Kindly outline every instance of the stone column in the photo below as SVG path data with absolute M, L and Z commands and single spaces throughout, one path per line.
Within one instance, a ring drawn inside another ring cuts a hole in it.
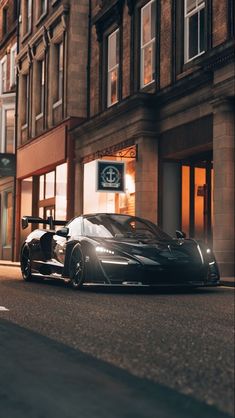
M 83 194 L 84 174 L 84 166 L 82 162 L 76 160 L 75 165 L 75 186 L 74 191 L 75 189 L 74 196 L 74 215 L 77 216 L 83 213 Z
M 162 217 L 162 224 L 163 230 L 172 236 L 175 236 L 176 229 L 180 230 L 181 208 L 181 165 L 175 162 L 163 162 L 162 179 Z
M 214 118 L 213 119 L 213 144 L 214 178 L 214 217 L 213 240 L 213 245 L 216 257 L 219 264 L 220 270 L 222 276 L 234 276 L 234 212 L 234 99 L 222 99 L 213 101 Z
M 157 209 L 158 201 L 158 144 L 156 138 L 141 137 L 136 143 L 138 146 L 138 152 L 136 164 L 136 194 L 135 198 L 136 216 L 144 217 L 156 223 L 157 223 L 158 219 L 158 207 Z

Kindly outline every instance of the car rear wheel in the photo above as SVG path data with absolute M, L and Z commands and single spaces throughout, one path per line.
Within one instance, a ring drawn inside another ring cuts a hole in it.
M 75 247 L 73 251 L 71 256 L 70 267 L 70 276 L 71 284 L 72 288 L 76 290 L 81 289 L 85 278 L 84 259 L 81 249 L 79 247 Z
M 26 244 L 22 249 L 21 256 L 21 268 L 22 276 L 25 281 L 28 281 L 32 279 L 31 268 L 30 251 Z

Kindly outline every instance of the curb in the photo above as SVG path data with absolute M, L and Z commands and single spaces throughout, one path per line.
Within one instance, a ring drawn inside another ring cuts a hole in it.
M 233 278 L 229 278 L 225 279 L 221 279 L 220 281 L 220 285 L 222 286 L 235 287 L 235 279 Z
M 2 260 L 0 260 L 0 266 L 11 267 L 20 267 L 20 262 L 14 262 Z

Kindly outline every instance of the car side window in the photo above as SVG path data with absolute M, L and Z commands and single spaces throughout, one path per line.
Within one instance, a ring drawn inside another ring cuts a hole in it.
M 69 232 L 69 236 L 74 238 L 81 235 L 82 233 L 82 220 L 81 218 L 77 218 L 73 220 L 68 224 Z

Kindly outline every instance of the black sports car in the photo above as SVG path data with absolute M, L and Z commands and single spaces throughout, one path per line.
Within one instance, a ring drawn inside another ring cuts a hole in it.
M 102 213 L 79 216 L 67 223 L 54 220 L 50 217 L 46 220 L 41 218 L 23 217 L 22 222 L 23 229 L 27 227 L 28 223 L 43 224 L 45 229 L 37 229 L 30 233 L 23 245 L 21 251 L 21 268 L 23 277 L 27 282 L 34 275 L 53 278 L 70 279 L 73 288 L 77 289 L 90 284 L 119 285 L 141 285 L 156 286 L 177 285 L 206 286 L 219 284 L 219 270 L 214 256 L 211 250 L 204 245 L 192 239 L 185 239 L 185 235 L 180 231 L 176 231 L 177 238 L 170 237 L 157 226 L 148 220 L 127 215 Z M 55 226 L 64 225 L 60 230 L 54 230 Z

